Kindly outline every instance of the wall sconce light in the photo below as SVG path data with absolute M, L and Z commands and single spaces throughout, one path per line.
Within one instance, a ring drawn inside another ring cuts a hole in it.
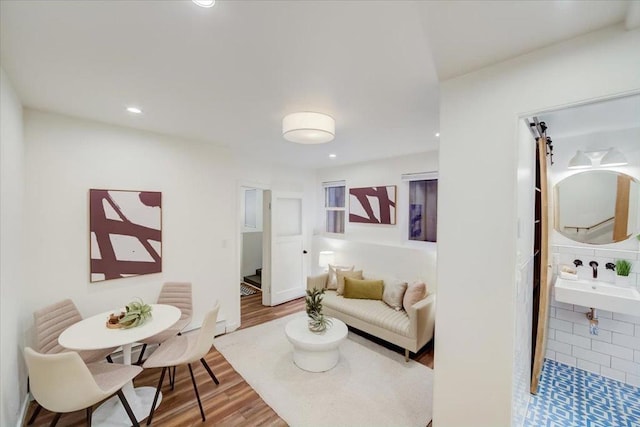
M 583 152 L 579 149 L 574 156 L 569 162 L 568 167 L 570 169 L 582 169 L 596 166 L 605 167 L 609 167 L 627 165 L 628 161 L 625 155 L 615 148 L 611 148 L 605 151 L 603 150 Z
M 321 251 L 319 254 L 319 259 L 318 263 L 319 267 L 324 268 L 322 269 L 328 270 L 329 263 L 330 264 L 334 264 L 335 260 L 334 252 L 332 251 Z
M 282 134 L 285 139 L 292 142 L 303 144 L 317 144 L 331 142 L 335 136 L 335 120 L 330 116 L 324 114 L 312 112 L 291 113 L 283 118 L 282 127 Z
M 602 158 L 600 162 L 600 166 L 610 166 L 608 167 L 627 165 L 628 163 L 626 156 L 618 150 L 614 148 L 610 148 L 607 152 Z

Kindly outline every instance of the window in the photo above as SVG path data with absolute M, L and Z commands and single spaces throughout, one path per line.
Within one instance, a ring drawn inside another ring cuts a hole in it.
M 324 188 L 325 231 L 329 233 L 337 233 L 344 234 L 345 216 L 345 199 L 346 189 L 344 181 L 339 181 L 337 182 L 323 183 Z
M 409 214 L 408 239 L 414 241 L 437 242 L 437 202 L 438 184 L 437 173 L 422 173 L 420 174 L 413 174 L 403 175 L 403 180 L 409 181 L 409 203 L 408 210 Z

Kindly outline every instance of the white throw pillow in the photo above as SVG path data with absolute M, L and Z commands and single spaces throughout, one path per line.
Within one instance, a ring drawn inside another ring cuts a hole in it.
M 398 311 L 402 310 L 403 306 L 403 300 L 408 284 L 398 279 L 394 279 L 390 280 L 384 280 L 384 288 L 382 300 L 388 305 Z
M 335 266 L 330 264 L 328 272 L 327 289 L 332 290 L 337 290 L 338 286 L 337 271 L 353 271 L 355 266 Z

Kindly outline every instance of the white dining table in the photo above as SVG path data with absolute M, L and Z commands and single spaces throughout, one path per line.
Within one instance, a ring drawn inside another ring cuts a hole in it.
M 122 346 L 123 364 L 131 365 L 131 352 L 133 344 L 164 331 L 176 323 L 182 314 L 179 308 L 170 305 L 158 304 L 151 304 L 153 316 L 140 326 L 124 329 L 110 329 L 105 326 L 110 313 L 120 313 L 121 309 L 112 310 L 89 317 L 68 327 L 58 338 L 59 344 L 64 347 L 71 350 L 92 350 Z M 93 414 L 93 425 L 102 426 L 130 426 L 131 422 L 118 398 L 114 396 L 98 407 Z M 132 381 L 123 387 L 123 391 L 138 421 L 142 420 L 147 417 L 150 411 L 155 391 L 153 387 L 134 387 Z M 160 404 L 161 398 L 160 394 L 156 407 Z

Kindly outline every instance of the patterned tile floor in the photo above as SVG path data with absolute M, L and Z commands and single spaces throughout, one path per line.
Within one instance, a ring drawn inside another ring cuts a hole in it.
M 640 427 L 640 388 L 635 387 L 582 370 L 547 359 L 545 359 L 539 387 L 539 395 L 531 397 L 524 427 Z

